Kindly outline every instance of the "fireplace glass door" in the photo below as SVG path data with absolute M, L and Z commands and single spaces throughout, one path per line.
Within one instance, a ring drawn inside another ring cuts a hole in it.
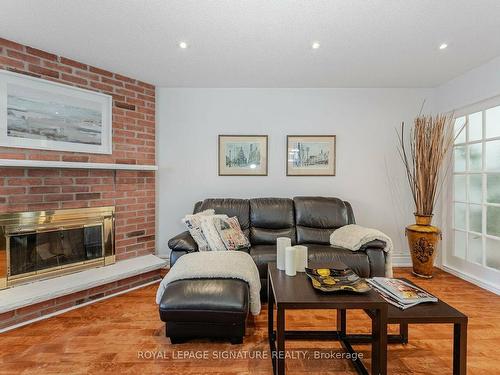
M 94 260 L 103 257 L 103 231 L 102 224 L 86 226 L 58 230 L 13 234 L 8 237 L 8 242 L 10 261 L 10 275 L 13 276 L 26 273 L 43 271 L 45 269 Z

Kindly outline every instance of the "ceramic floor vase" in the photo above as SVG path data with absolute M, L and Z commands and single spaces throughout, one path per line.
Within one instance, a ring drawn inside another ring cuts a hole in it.
M 406 234 L 412 259 L 413 273 L 417 276 L 425 278 L 431 278 L 433 273 L 434 261 L 436 256 L 438 244 L 442 236 L 440 229 L 431 225 L 432 215 L 419 215 L 415 214 L 416 223 L 406 227 Z

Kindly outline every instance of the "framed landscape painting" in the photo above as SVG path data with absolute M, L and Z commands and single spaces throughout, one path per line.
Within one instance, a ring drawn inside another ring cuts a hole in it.
M 336 154 L 336 135 L 289 135 L 287 138 L 287 176 L 335 176 Z
M 219 135 L 219 176 L 267 176 L 267 168 L 268 140 L 267 135 Z
M 0 146 L 63 151 L 108 154 L 112 154 L 112 97 L 107 95 L 41 79 L 5 71 L 0 71 Z

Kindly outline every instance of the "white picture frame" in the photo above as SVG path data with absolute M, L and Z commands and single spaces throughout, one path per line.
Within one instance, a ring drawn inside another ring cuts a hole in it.
M 33 149 L 101 154 L 112 154 L 112 96 L 21 74 L 0 70 L 0 146 Z

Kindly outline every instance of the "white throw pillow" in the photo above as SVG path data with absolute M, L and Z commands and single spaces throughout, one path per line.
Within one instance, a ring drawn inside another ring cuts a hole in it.
M 182 220 L 182 221 L 186 226 L 198 246 L 199 251 L 209 251 L 210 249 L 209 245 L 202 231 L 201 226 L 201 218 L 208 216 L 213 216 L 215 212 L 213 209 L 209 209 L 195 214 L 186 215 Z
M 201 228 L 204 236 L 209 244 L 210 250 L 215 251 L 222 251 L 227 250 L 218 232 L 213 219 L 228 219 L 228 215 L 213 215 L 211 216 L 201 216 Z

